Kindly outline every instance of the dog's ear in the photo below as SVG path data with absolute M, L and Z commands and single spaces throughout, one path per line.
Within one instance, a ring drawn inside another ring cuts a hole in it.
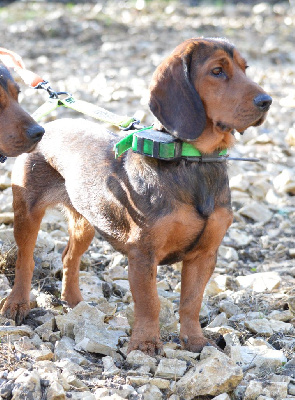
M 193 54 L 197 49 L 198 44 L 194 41 L 189 43 L 184 42 L 182 45 L 178 46 L 172 54 L 162 62 L 155 72 L 150 87 L 150 95 L 149 104 L 151 111 L 169 133 L 182 140 L 191 141 L 196 140 L 204 130 L 206 122 L 206 115 L 202 101 L 191 80 L 191 65 Z

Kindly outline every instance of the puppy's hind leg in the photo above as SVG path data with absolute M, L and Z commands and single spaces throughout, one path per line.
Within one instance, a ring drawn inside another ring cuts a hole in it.
M 70 307 L 73 307 L 83 300 L 79 287 L 79 270 L 81 257 L 88 248 L 94 236 L 95 232 L 94 227 L 80 214 L 72 207 L 66 207 L 69 227 L 69 233 L 70 237 L 67 245 L 62 255 L 63 265 L 63 271 L 62 292 L 61 296 L 62 300 L 66 301 Z
M 41 221 L 48 206 L 56 204 L 59 198 L 59 192 L 64 190 L 64 185 L 62 177 L 52 168 L 48 165 L 41 154 L 37 153 L 31 153 L 31 154 L 20 156 L 16 161 L 12 177 L 13 202 L 14 212 L 14 233 L 18 251 L 16 265 L 14 286 L 1 311 L 2 315 L 15 320 L 20 325 L 30 310 L 30 293 L 31 283 L 34 267 L 33 253 Z

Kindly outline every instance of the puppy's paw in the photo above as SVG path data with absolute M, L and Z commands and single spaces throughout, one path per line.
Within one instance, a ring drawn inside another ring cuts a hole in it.
M 143 340 L 139 340 L 131 338 L 131 339 L 129 343 L 127 354 L 134 350 L 139 350 L 146 354 L 150 356 L 162 355 L 163 353 L 163 345 L 159 338 L 155 338 Z
M 182 348 L 191 352 L 200 353 L 206 345 L 207 346 L 212 346 L 216 348 L 221 351 L 222 351 L 216 344 L 216 343 L 211 340 L 208 340 L 206 337 L 202 336 L 197 336 L 189 337 L 185 335 L 179 339 L 181 339 Z
M 21 325 L 26 316 L 29 314 L 30 310 L 30 302 L 25 300 L 21 301 L 15 301 L 12 299 L 8 297 L 2 309 L 1 310 L 1 314 L 5 317 L 9 319 L 11 319 L 15 321 L 16 325 Z
M 65 301 L 71 309 L 72 308 L 73 308 L 82 301 L 83 301 L 83 298 L 81 294 L 80 290 L 79 290 L 75 292 L 63 292 L 61 296 L 61 300 Z

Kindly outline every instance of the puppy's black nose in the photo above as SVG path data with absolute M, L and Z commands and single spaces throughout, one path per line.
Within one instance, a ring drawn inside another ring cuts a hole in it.
M 28 138 L 35 142 L 37 142 L 41 140 L 45 132 L 44 128 L 37 124 L 35 125 L 33 125 L 27 129 L 26 134 Z
M 265 112 L 268 111 L 272 102 L 272 98 L 269 95 L 265 94 L 261 94 L 256 97 L 255 97 L 253 101 L 256 107 Z

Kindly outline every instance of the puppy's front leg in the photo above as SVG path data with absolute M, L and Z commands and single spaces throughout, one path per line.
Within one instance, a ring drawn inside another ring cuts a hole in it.
M 204 290 L 214 270 L 218 248 L 226 232 L 232 221 L 232 215 L 231 211 L 225 208 L 218 208 L 208 219 L 205 229 L 198 243 L 196 248 L 183 262 L 181 286 L 180 319 L 181 326 L 180 333 L 180 337 L 183 347 L 189 351 L 200 352 L 204 346 L 210 343 L 203 335 L 199 320 L 199 314 L 201 307 Z
M 140 350 L 150 355 L 159 354 L 162 350 L 162 344 L 160 340 L 159 320 L 160 304 L 157 292 L 156 283 L 157 265 L 151 260 L 151 256 L 146 252 L 142 252 L 138 249 L 128 252 L 129 270 L 129 281 L 132 294 L 133 295 L 135 319 L 132 334 L 128 348 L 128 352 L 135 350 Z
M 15 196 L 14 203 L 15 216 L 14 225 L 14 231 L 16 242 L 18 246 L 18 254 L 16 263 L 15 278 L 14 286 L 5 303 L 1 311 L 1 314 L 8 318 L 14 319 L 19 326 L 30 311 L 30 296 L 31 282 L 35 265 L 33 257 L 34 249 L 41 221 L 44 214 L 44 210 L 38 207 L 33 211 L 28 211 L 25 205 L 25 195 L 23 199 L 22 196 L 24 191 L 21 187 L 15 186 L 14 191 Z

